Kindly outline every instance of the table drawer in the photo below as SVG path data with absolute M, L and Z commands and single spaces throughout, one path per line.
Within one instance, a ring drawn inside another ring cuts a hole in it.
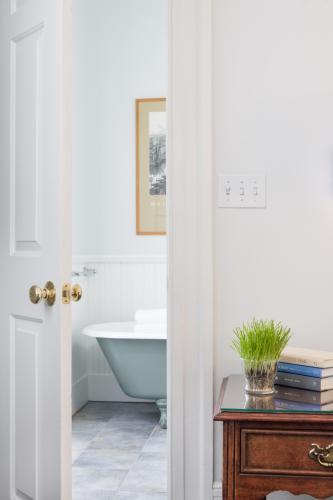
M 333 448 L 328 455 L 326 451 L 323 455 L 318 448 L 318 453 L 313 453 L 313 458 L 309 457 L 309 452 L 313 448 L 312 444 L 315 443 L 321 448 L 325 448 L 333 444 L 333 433 L 329 431 L 293 430 L 262 429 L 240 428 L 240 434 L 241 457 L 240 464 L 241 473 L 252 474 L 306 475 L 325 476 L 333 476 Z

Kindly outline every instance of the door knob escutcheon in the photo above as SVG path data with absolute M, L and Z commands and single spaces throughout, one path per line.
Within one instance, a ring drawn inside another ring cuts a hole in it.
M 30 300 L 33 304 L 37 304 L 43 300 L 44 299 L 49 306 L 53 306 L 55 302 L 56 298 L 56 290 L 54 285 L 52 281 L 48 281 L 43 289 L 39 287 L 36 285 L 31 286 L 29 292 L 29 296 Z
M 68 282 L 63 285 L 62 294 L 62 303 L 65 304 L 69 304 L 72 298 L 73 302 L 77 302 L 81 299 L 82 295 L 82 289 L 80 285 L 79 284 L 75 284 L 71 286 Z

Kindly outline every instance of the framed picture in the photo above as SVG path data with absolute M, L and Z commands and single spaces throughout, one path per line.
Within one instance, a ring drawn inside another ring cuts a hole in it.
M 136 235 L 162 235 L 166 234 L 166 98 L 152 98 L 150 99 L 136 99 Z

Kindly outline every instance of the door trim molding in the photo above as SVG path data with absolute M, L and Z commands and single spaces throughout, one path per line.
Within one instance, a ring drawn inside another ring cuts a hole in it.
M 168 499 L 173 500 L 201 500 L 212 496 L 213 478 L 213 249 L 212 116 L 212 0 L 169 0 L 169 82 L 168 111 L 169 128 L 168 133 L 168 274 L 169 280 L 168 303 L 168 387 L 169 409 L 169 454 Z

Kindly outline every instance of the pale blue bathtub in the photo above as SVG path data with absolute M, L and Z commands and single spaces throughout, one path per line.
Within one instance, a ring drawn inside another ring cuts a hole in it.
M 133 322 L 109 323 L 91 325 L 82 330 L 85 335 L 96 338 L 121 388 L 128 396 L 137 398 L 148 399 L 155 401 L 161 413 L 160 423 L 162 428 L 166 428 L 167 423 L 166 414 L 166 332 L 158 332 L 144 333 L 135 331 Z

